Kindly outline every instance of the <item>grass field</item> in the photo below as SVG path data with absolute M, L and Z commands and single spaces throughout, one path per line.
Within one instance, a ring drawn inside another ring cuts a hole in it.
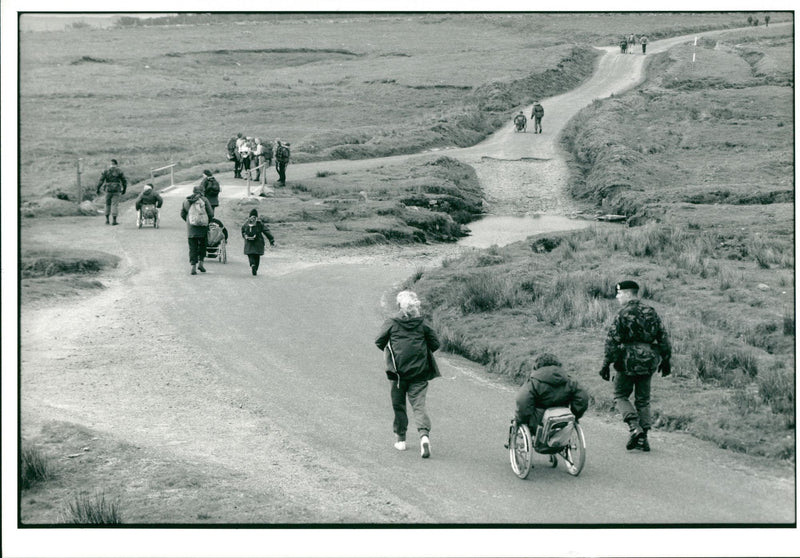
M 793 52 L 792 30 L 765 32 L 756 42 L 732 33 L 698 48 L 697 64 L 690 68 L 691 48 L 679 47 L 652 59 L 647 83 L 633 92 L 588 106 L 572 123 L 563 140 L 574 157 L 573 195 L 603 205 L 608 211 L 628 215 L 633 228 L 593 230 L 537 238 L 512 246 L 481 251 L 420 274 L 409 280 L 432 308 L 448 348 L 486 364 L 491 370 L 519 381 L 530 369 L 531 355 L 554 348 L 593 395 L 595 411 L 612 408 L 611 388 L 598 377 L 605 334 L 616 311 L 614 284 L 623 278 L 635 278 L 644 288 L 644 298 L 660 312 L 673 339 L 673 377 L 656 381 L 654 409 L 658 427 L 683 430 L 736 451 L 794 460 L 795 290 L 792 77 L 785 62 Z
M 372 156 L 417 151 L 425 148 L 476 143 L 507 120 L 509 111 L 537 96 L 548 96 L 572 88 L 592 70 L 588 45 L 615 43 L 619 35 L 632 32 L 647 33 L 653 38 L 709 28 L 745 25 L 745 14 L 693 14 L 428 14 L 403 14 L 288 17 L 199 18 L 202 24 L 21 33 L 19 42 L 20 156 L 20 193 L 23 200 L 64 192 L 76 197 L 76 161 L 83 158 L 82 183 L 92 189 L 110 158 L 117 158 L 133 183 L 149 178 L 149 169 L 176 161 L 180 170 L 223 163 L 225 141 L 237 132 L 272 139 L 279 137 L 292 141 L 294 161 Z M 773 22 L 788 16 L 775 13 Z

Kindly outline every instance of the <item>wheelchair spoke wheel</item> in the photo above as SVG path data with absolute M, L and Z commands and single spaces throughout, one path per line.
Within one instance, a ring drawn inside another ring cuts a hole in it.
M 530 431 L 527 425 L 520 425 L 513 434 L 510 441 L 509 450 L 510 459 L 513 471 L 519 478 L 524 479 L 528 476 L 532 465 L 532 455 L 533 451 Z
M 585 463 L 586 452 L 584 435 L 579 424 L 575 423 L 572 433 L 569 440 L 569 444 L 561 453 L 564 459 L 567 472 L 574 476 L 579 475 L 583 468 Z

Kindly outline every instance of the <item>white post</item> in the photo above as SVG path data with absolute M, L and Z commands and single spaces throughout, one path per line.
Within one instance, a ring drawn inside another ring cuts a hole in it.
M 77 169 L 77 178 L 78 200 L 79 205 L 83 200 L 82 198 L 83 196 L 81 180 L 81 163 L 83 159 L 79 158 L 76 165 Z
M 171 160 L 170 172 L 171 186 L 174 186 L 174 164 Z

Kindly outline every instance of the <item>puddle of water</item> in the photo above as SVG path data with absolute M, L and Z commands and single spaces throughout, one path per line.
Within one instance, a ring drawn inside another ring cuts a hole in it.
M 459 240 L 458 245 L 479 248 L 487 248 L 493 245 L 502 246 L 515 242 L 523 240 L 532 235 L 549 232 L 561 232 L 586 228 L 592 226 L 597 226 L 596 222 L 557 216 L 540 215 L 538 216 L 488 216 L 478 221 L 472 222 L 468 226 L 472 232 L 471 236 Z

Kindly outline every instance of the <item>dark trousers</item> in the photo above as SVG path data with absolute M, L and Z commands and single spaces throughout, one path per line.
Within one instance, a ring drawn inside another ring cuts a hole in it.
M 542 121 L 542 117 L 540 116 L 536 116 L 534 120 L 534 131 L 536 132 L 540 132 L 542 131 L 542 127 L 541 123 Z
M 252 157 L 248 156 L 246 157 L 242 157 L 242 166 L 240 170 L 240 175 L 242 171 L 246 171 L 249 175 L 250 174 L 251 162 L 251 158 Z
M 198 261 L 204 261 L 206 253 L 206 237 L 188 237 L 189 251 L 189 258 L 190 264 L 194 265 L 198 263 Z
M 234 177 L 237 178 L 241 176 L 242 162 L 242 158 L 237 152 L 234 156 Z
M 107 217 L 110 215 L 116 218 L 118 214 L 119 201 L 121 196 L 120 192 L 108 192 L 107 190 L 105 198 L 105 216 Z
M 627 375 L 623 372 L 618 372 L 614 379 L 614 398 L 617 410 L 622 414 L 624 420 L 632 429 L 639 424 L 644 430 L 649 430 L 651 426 L 650 399 L 652 375 Z M 630 402 L 629 398 L 632 392 L 634 393 L 634 406 Z
M 255 268 L 255 270 L 258 270 L 260 262 L 260 257 L 262 257 L 258 254 L 247 254 L 250 266 Z
M 647 47 L 646 43 L 644 43 L 640 46 L 642 46 L 642 53 L 645 54 L 646 52 L 646 45 Z
M 398 380 L 391 381 L 391 400 L 394 413 L 393 432 L 404 441 L 408 425 L 408 418 L 406 410 L 406 397 L 411 405 L 419 436 L 428 436 L 431 428 L 431 421 L 426 412 L 425 405 L 428 381 L 405 382 L 401 379 L 398 386 Z
M 276 169 L 279 176 L 279 182 L 284 185 L 285 185 L 286 178 L 285 174 L 287 165 L 288 163 L 284 161 L 276 161 Z

